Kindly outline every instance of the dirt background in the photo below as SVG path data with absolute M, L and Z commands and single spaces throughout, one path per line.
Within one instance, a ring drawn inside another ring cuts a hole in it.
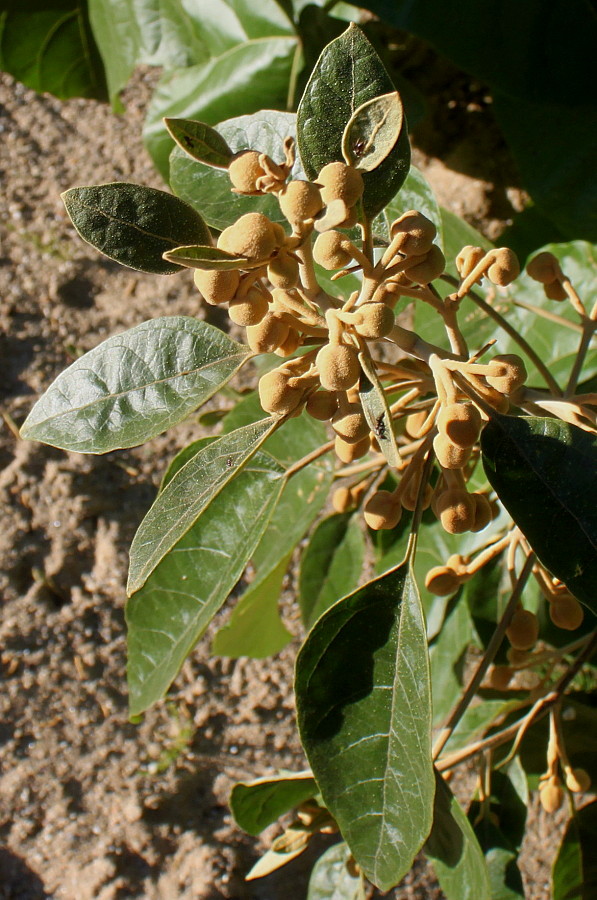
M 211 659 L 208 634 L 182 670 L 167 701 L 155 706 L 138 726 L 128 723 L 125 675 L 124 589 L 128 546 L 172 454 L 201 432 L 193 418 L 146 446 L 99 457 L 82 456 L 19 440 L 17 430 L 37 397 L 66 365 L 108 336 L 158 315 L 208 315 L 198 302 L 189 272 L 169 278 L 139 274 L 110 262 L 77 238 L 60 201 L 60 192 L 74 185 L 126 180 L 162 187 L 140 140 L 142 117 L 156 73 L 140 72 L 124 97 L 128 114 L 120 118 L 93 101 L 60 101 L 33 93 L 0 74 L 0 171 L 3 215 L 0 220 L 0 496 L 1 690 L 0 697 L 0 897 L 4 900 L 124 900 L 188 900 L 305 898 L 309 866 L 325 844 L 268 879 L 248 884 L 242 878 L 278 830 L 273 825 L 260 840 L 246 837 L 232 822 L 226 803 L 232 782 L 305 765 L 293 723 L 292 668 L 300 630 L 289 604 L 287 622 L 298 639 L 273 661 Z M 441 202 L 495 239 L 523 199 L 509 158 L 491 121 L 490 102 L 481 87 L 452 76 L 447 92 L 445 71 L 437 75 L 437 101 L 428 120 L 415 132 L 415 159 L 434 186 Z M 548 864 L 556 847 L 540 840 L 524 854 L 529 899 L 547 898 Z M 391 896 L 413 900 L 442 897 L 422 863 Z M 426 75 L 433 91 L 434 70 Z

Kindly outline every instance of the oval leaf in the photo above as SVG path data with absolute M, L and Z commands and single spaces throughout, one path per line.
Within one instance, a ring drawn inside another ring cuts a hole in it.
M 236 256 L 218 248 L 209 246 L 182 246 L 164 253 L 164 259 L 175 263 L 180 266 L 205 270 L 225 271 L 230 270 L 256 268 L 263 265 L 263 261 L 258 261 L 251 259 Z
M 353 22 L 347 30 L 324 49 L 316 64 L 306 87 L 297 111 L 297 132 L 299 152 L 308 178 L 314 181 L 322 168 L 329 162 L 342 160 L 342 135 L 357 109 L 367 102 L 381 95 L 395 92 L 395 88 L 377 53 L 359 28 Z M 398 140 L 374 172 L 363 172 L 364 186 L 363 204 L 366 215 L 371 218 L 378 214 L 400 188 L 408 173 L 410 162 L 410 149 L 406 127 L 402 127 Z
M 384 161 L 396 144 L 401 132 L 404 116 L 402 103 L 397 90 L 367 101 L 357 109 L 346 126 L 342 140 L 342 153 L 347 164 L 366 172 L 373 171 Z
M 386 460 L 390 466 L 396 468 L 400 463 L 400 456 L 394 432 L 391 414 L 385 393 L 369 356 L 364 353 L 358 353 L 361 366 L 361 374 L 359 384 L 359 395 L 366 420 L 377 440 Z
M 487 868 L 483 853 L 465 813 L 440 774 L 436 771 L 436 787 L 434 807 L 433 827 L 423 850 L 432 862 L 439 882 L 447 900 L 491 900 L 492 896 Z
M 342 513 L 332 515 L 320 521 L 311 536 L 302 557 L 299 575 L 299 603 L 304 624 L 308 628 L 335 602 L 356 588 L 360 579 L 365 553 L 364 537 L 357 518 L 351 514 Z
M 215 327 L 190 317 L 165 317 L 151 320 L 110 338 L 78 359 L 58 377 L 34 406 L 21 429 L 22 438 L 40 441 L 67 450 L 91 453 L 103 453 L 120 448 L 135 446 L 161 433 L 184 418 L 217 392 L 238 370 L 250 352 L 247 348 L 233 341 Z
M 192 526 L 162 559 L 142 587 L 127 603 L 129 708 L 131 715 L 138 715 L 163 696 L 186 658 L 239 579 L 272 514 L 283 483 L 283 468 L 266 454 L 261 453 L 215 496 Z M 160 496 L 167 495 L 167 486 Z
M 368 878 L 383 891 L 395 885 L 408 870 L 431 829 L 435 783 L 431 758 L 431 694 L 425 625 L 416 586 L 406 563 L 336 603 L 315 624 L 298 656 L 295 681 L 298 721 L 302 742 L 325 803 L 337 823 L 354 856 Z
M 260 778 L 248 783 L 238 782 L 232 789 L 229 800 L 231 812 L 238 826 L 251 835 L 257 835 L 284 814 L 295 808 L 318 793 L 318 787 L 311 773 L 284 774 L 278 776 Z
M 129 574 L 127 592 L 129 596 L 139 590 L 162 559 L 189 530 L 226 484 L 233 479 L 259 448 L 279 422 L 270 418 L 234 431 L 216 440 L 193 456 L 163 489 L 141 523 L 131 545 Z
M 348 867 L 351 857 L 349 849 L 344 842 L 339 842 L 326 850 L 320 857 L 313 868 L 309 882 L 307 900 L 364 900 L 365 894 L 363 883 L 361 877 L 352 874 Z
M 191 207 L 175 196 L 154 188 L 122 182 L 72 188 L 62 194 L 63 202 L 79 235 L 106 256 L 126 266 L 141 271 L 160 274 L 171 274 L 179 270 L 178 266 L 163 259 L 163 253 L 185 244 L 206 244 L 210 242 L 210 233 L 202 217 Z
M 165 118 L 164 123 L 171 136 L 180 147 L 192 158 L 212 167 L 223 169 L 227 169 L 230 162 L 233 157 L 233 153 L 224 138 L 214 128 L 202 122 L 187 119 Z
M 553 575 L 565 583 L 569 590 L 595 612 L 597 608 L 595 589 L 597 576 L 597 438 L 584 430 L 556 419 L 537 417 L 514 417 L 495 414 L 482 432 L 481 445 L 484 467 L 489 481 L 507 510 L 528 540 L 539 559 Z

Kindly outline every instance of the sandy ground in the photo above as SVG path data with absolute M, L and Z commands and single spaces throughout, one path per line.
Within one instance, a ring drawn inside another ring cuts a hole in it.
M 260 841 L 246 837 L 232 822 L 226 803 L 232 782 L 265 774 L 279 767 L 302 768 L 304 761 L 293 723 L 292 666 L 298 640 L 274 660 L 263 661 L 210 659 L 208 634 L 185 665 L 167 702 L 156 705 L 138 726 L 128 723 L 125 678 L 124 588 L 128 546 L 172 454 L 200 432 L 195 421 L 186 422 L 144 447 L 99 457 L 83 456 L 20 441 L 15 433 L 38 395 L 67 364 L 108 336 L 156 315 L 203 315 L 189 273 L 169 278 L 138 274 L 107 261 L 76 237 L 60 200 L 60 192 L 74 185 L 126 180 L 162 186 L 139 141 L 140 127 L 152 77 L 140 74 L 126 96 L 127 116 L 118 118 L 107 108 L 90 101 L 61 102 L 36 94 L 0 75 L 0 171 L 3 205 L 0 258 L 0 498 L 1 690 L 0 697 L 0 898 L 75 900 L 262 898 L 304 898 L 311 854 L 264 881 L 246 884 L 242 877 L 277 831 L 274 825 Z M 447 163 L 419 152 L 418 158 L 445 204 L 496 235 L 521 197 L 506 184 L 498 187 L 470 162 L 470 148 L 452 142 Z M 392 895 L 416 900 L 441 896 L 422 865 Z M 544 865 L 528 897 L 544 898 Z M 290 628 L 299 630 L 290 613 Z

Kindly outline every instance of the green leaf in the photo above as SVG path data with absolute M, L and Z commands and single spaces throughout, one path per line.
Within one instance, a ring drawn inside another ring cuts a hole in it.
M 110 338 L 78 359 L 59 376 L 36 403 L 21 429 L 22 437 L 77 452 L 103 453 L 119 448 L 135 446 L 161 433 L 184 418 L 212 396 L 236 373 L 249 354 L 249 349 L 233 341 L 215 327 L 191 317 L 165 317 L 151 320 Z
M 127 592 L 129 596 L 139 590 L 159 563 L 190 529 L 227 483 L 234 479 L 278 424 L 274 419 L 265 419 L 218 438 L 191 458 L 161 492 L 141 523 L 131 545 L 129 574 Z
M 443 722 L 460 697 L 463 686 L 465 659 L 466 652 L 473 639 L 473 623 L 466 603 L 461 596 L 443 623 L 441 631 L 437 639 L 430 649 L 430 658 L 433 704 L 433 722 L 436 727 Z
M 204 270 L 226 271 L 230 270 L 254 268 L 261 266 L 263 262 L 236 256 L 212 246 L 183 246 L 164 253 L 164 259 L 186 267 Z
M 387 94 L 376 97 L 363 103 L 354 113 L 345 128 L 342 141 L 342 152 L 345 162 L 363 172 L 370 172 L 376 169 L 387 157 L 397 143 L 403 125 L 404 113 L 400 96 L 396 90 Z
M 191 443 L 181 450 L 171 461 L 162 479 L 159 490 L 162 491 L 182 467 L 194 456 L 201 450 L 205 448 L 217 438 L 214 436 L 208 436 L 197 440 Z
M 164 123 L 170 135 L 182 150 L 193 159 L 216 168 L 227 169 L 233 157 L 233 153 L 224 139 L 216 130 L 202 122 L 187 119 L 173 118 L 165 118 Z
M 8 0 L 0 13 L 0 68 L 38 93 L 48 92 L 62 100 L 79 97 L 107 100 L 108 96 L 104 70 L 88 20 L 87 6 L 84 0 L 55 0 L 51 3 L 18 3 L 14 0 Z
M 395 88 L 375 50 L 357 26 L 351 23 L 348 29 L 324 49 L 311 75 L 298 108 L 297 123 L 299 152 L 308 178 L 314 180 L 321 169 L 329 162 L 342 160 L 342 135 L 357 109 L 374 98 L 393 92 Z M 366 215 L 371 218 L 378 214 L 397 192 L 407 176 L 410 162 L 410 149 L 406 127 L 403 127 L 396 143 L 389 154 L 373 172 L 365 172 L 363 176 L 365 187 L 363 202 Z
M 163 696 L 186 658 L 238 580 L 263 532 L 279 497 L 283 481 L 283 468 L 266 454 L 258 453 L 209 503 L 191 527 L 161 559 L 140 589 L 127 602 L 129 707 L 131 715 L 138 715 Z M 207 451 L 203 451 L 187 464 L 157 498 L 166 497 L 185 474 L 185 470 Z
M 453 732 L 446 746 L 449 748 L 450 752 L 460 749 L 484 737 L 491 727 L 498 724 L 498 720 L 502 721 L 510 713 L 520 708 L 520 701 L 512 699 L 491 700 L 485 697 L 478 704 L 469 706 L 461 718 Z
M 359 397 L 361 401 L 363 412 L 372 432 L 375 436 L 382 452 L 389 466 L 396 468 L 400 465 L 400 456 L 393 428 L 393 422 L 386 395 L 377 375 L 376 370 L 368 354 L 361 352 L 359 356 L 361 371 L 359 383 Z
M 398 193 L 387 205 L 375 219 L 372 226 L 375 237 L 388 243 L 391 241 L 390 228 L 393 221 L 409 209 L 415 209 L 422 213 L 435 224 L 438 232 L 436 241 L 443 250 L 443 224 L 442 213 L 430 185 L 422 174 L 415 166 L 411 164 L 408 174 Z M 458 250 L 462 249 L 459 245 Z
M 229 798 L 230 808 L 235 821 L 244 831 L 255 836 L 283 815 L 318 794 L 317 784 L 310 773 L 284 773 L 277 776 L 260 778 L 248 783 L 242 782 L 234 784 Z
M 79 235 L 106 256 L 128 267 L 149 273 L 170 274 L 179 271 L 179 267 L 162 259 L 165 252 L 184 244 L 205 244 L 211 241 L 209 230 L 199 213 L 178 198 L 161 190 L 123 182 L 73 188 L 62 194 L 66 209 Z
M 365 875 L 383 891 L 395 885 L 410 867 L 431 828 L 435 784 L 431 760 L 431 698 L 425 627 L 416 587 L 406 564 L 369 583 L 333 606 L 315 623 L 297 658 L 295 687 L 301 740 L 326 805 Z
M 540 561 L 580 600 L 596 612 L 595 585 L 597 581 L 597 489 L 595 475 L 597 468 L 597 437 L 583 430 L 556 419 L 528 417 L 512 417 L 495 414 L 481 433 L 482 458 L 488 479 L 503 504 L 528 540 Z
M 344 842 L 340 842 L 330 847 L 320 856 L 312 870 L 307 895 L 307 900 L 364 900 L 365 896 L 362 879 L 351 874 L 348 867 L 351 856 L 349 849 Z
M 168 159 L 172 146 L 172 140 L 163 126 L 163 117 L 173 118 L 198 119 L 209 124 L 215 124 L 231 117 L 257 111 L 264 106 L 275 109 L 285 109 L 289 82 L 297 48 L 297 37 L 283 36 L 249 40 L 206 62 L 164 75 L 156 89 L 148 110 L 144 131 L 144 140 L 156 166 L 167 179 L 169 168 Z
M 335 602 L 356 588 L 360 579 L 365 553 L 364 537 L 357 518 L 350 513 L 331 514 L 319 522 L 310 538 L 301 560 L 299 576 L 299 603 L 304 624 L 308 629 Z
M 294 638 L 281 622 L 278 607 L 278 601 L 282 588 L 283 580 L 289 565 L 290 555 L 282 558 L 278 566 L 270 571 L 266 570 L 265 577 L 258 574 L 235 606 L 229 619 L 217 632 L 212 643 L 212 654 L 235 658 L 243 656 L 251 658 L 263 658 L 277 654 Z
M 593 801 L 574 813 L 568 824 L 552 870 L 552 900 L 592 900 L 597 890 L 597 860 L 595 854 L 595 847 L 597 839 L 597 801 Z
M 177 146 L 170 155 L 170 183 L 174 192 L 191 206 L 199 210 L 212 227 L 222 230 L 237 221 L 240 216 L 248 212 L 261 212 L 272 220 L 287 226 L 287 221 L 281 212 L 277 199 L 270 194 L 262 196 L 248 196 L 232 193 L 230 179 L 227 172 L 200 163 L 192 159 Z M 267 154 L 276 162 L 281 162 L 283 158 L 282 146 L 285 137 L 296 137 L 296 115 L 272 110 L 263 110 L 252 115 L 243 115 L 218 123 L 218 130 L 235 154 L 246 149 L 254 149 Z M 291 174 L 292 178 L 304 178 L 304 172 L 297 160 Z
M 492 900 L 488 874 L 483 854 L 470 824 L 463 810 L 440 774 L 436 771 L 436 786 L 433 816 L 433 827 L 424 848 L 425 853 L 432 863 L 442 890 L 448 900 Z

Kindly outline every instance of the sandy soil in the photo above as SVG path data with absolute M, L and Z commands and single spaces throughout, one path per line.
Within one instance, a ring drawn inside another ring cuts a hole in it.
M 94 101 L 59 102 L 47 96 L 38 96 L 0 75 L 0 166 L 4 214 L 0 223 L 0 355 L 2 375 L 0 449 L 0 590 L 3 602 L 0 629 L 2 688 L 0 696 L 0 898 L 75 900 L 262 898 L 304 898 L 310 859 L 301 859 L 262 882 L 246 884 L 242 878 L 277 829 L 271 828 L 261 841 L 245 837 L 232 822 L 226 803 L 231 783 L 282 767 L 302 769 L 304 762 L 293 725 L 292 665 L 297 642 L 273 661 L 210 659 L 208 634 L 184 667 L 167 702 L 151 710 L 139 726 L 127 722 L 123 604 L 128 545 L 152 498 L 169 457 L 200 431 L 192 420 L 142 448 L 90 458 L 20 441 L 16 432 L 37 396 L 69 362 L 110 335 L 159 314 L 203 315 L 188 273 L 167 279 L 135 273 L 105 259 L 75 237 L 59 195 L 72 185 L 127 180 L 162 186 L 139 140 L 143 109 L 149 95 L 151 76 L 140 74 L 125 98 L 129 113 L 120 119 Z M 497 187 L 471 160 L 470 146 L 452 142 L 448 161 L 419 152 L 417 158 L 436 187 L 441 201 L 496 235 L 521 197 L 508 183 Z M 430 898 L 441 896 L 421 865 L 393 895 L 397 897 Z M 535 899 L 546 896 L 536 879 Z

